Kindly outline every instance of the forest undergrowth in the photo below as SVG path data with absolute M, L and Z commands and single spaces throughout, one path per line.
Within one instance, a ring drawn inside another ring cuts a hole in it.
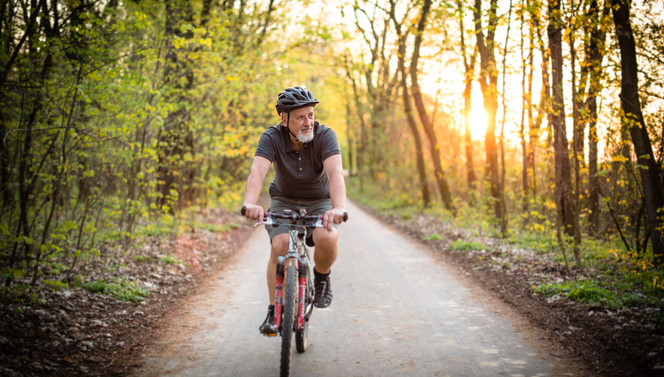
M 154 226 L 138 230 L 129 244 L 116 243 L 100 248 L 99 256 L 92 259 L 76 278 L 67 279 L 65 270 L 58 274 L 48 276 L 46 280 L 52 282 L 31 286 L 27 278 L 13 277 L 10 282 L 5 278 L 0 306 L 0 376 L 126 376 L 135 368 L 143 350 L 158 333 L 162 321 L 183 297 L 195 291 L 202 282 L 222 267 L 227 258 L 237 251 L 252 227 L 243 221 L 235 211 L 216 209 L 191 211 L 175 219 L 169 217 Z
M 664 375 L 664 334 L 662 273 L 648 266 L 647 257 L 623 251 L 618 243 L 585 239 L 578 262 L 571 255 L 566 259 L 547 226 L 531 226 L 529 231 L 511 231 L 508 238 L 501 238 L 481 211 L 460 210 L 455 218 L 435 207 L 423 210 L 404 197 L 385 200 L 376 195 L 363 195 L 351 190 L 353 199 L 379 218 L 427 245 L 447 263 L 457 268 L 514 309 L 533 326 L 543 331 L 562 359 L 571 357 L 586 365 L 592 376 L 642 376 Z M 162 321 L 181 299 L 195 290 L 199 284 L 223 266 L 224 261 L 238 249 L 251 227 L 231 210 L 200 210 L 190 212 L 187 217 L 144 230 L 131 245 L 102 248 L 100 255 L 88 268 L 86 275 L 67 280 L 59 276 L 49 276 L 52 283 L 17 291 L 9 289 L 19 285 L 17 281 L 5 285 L 0 312 L 0 374 L 8 376 L 128 375 L 139 364 L 142 351 L 158 333 Z
M 548 340 L 563 354 L 576 359 L 588 367 L 589 375 L 606 376 L 664 376 L 664 272 L 653 268 L 648 255 L 627 251 L 619 240 L 584 238 L 578 248 L 576 259 L 571 241 L 561 246 L 556 236 L 555 226 L 545 220 L 538 222 L 515 219 L 506 238 L 501 237 L 486 210 L 470 208 L 460 205 L 455 216 L 435 206 L 424 210 L 407 196 L 385 198 L 378 194 L 362 194 L 351 188 L 352 196 L 377 217 L 405 232 L 434 250 L 447 263 L 459 269 L 485 289 L 514 309 L 532 325 L 547 334 Z

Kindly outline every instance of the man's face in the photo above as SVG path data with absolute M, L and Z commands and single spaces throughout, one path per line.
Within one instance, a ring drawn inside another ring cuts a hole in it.
M 296 135 L 299 141 L 305 143 L 313 140 L 314 134 L 314 106 L 310 106 L 294 110 L 290 112 L 290 118 L 288 126 L 293 134 Z M 286 123 L 288 120 L 288 114 L 282 114 L 282 122 Z

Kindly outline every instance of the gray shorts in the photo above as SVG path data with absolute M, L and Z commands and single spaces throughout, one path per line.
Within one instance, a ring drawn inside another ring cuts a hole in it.
M 289 209 L 296 213 L 298 213 L 301 208 L 305 208 L 307 212 L 307 215 L 322 215 L 333 207 L 330 199 L 311 200 L 299 201 L 293 200 L 281 197 L 276 197 L 271 199 L 271 205 L 267 212 L 283 214 L 285 210 Z M 264 226 L 270 237 L 270 241 L 277 235 L 289 232 L 289 226 L 281 225 L 276 227 L 272 226 Z

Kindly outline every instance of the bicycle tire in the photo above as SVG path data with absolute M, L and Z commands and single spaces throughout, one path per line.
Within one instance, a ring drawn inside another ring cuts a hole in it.
M 305 272 L 307 278 L 307 282 L 305 290 L 305 296 L 303 299 L 305 308 L 304 319 L 302 328 L 297 329 L 295 336 L 296 344 L 296 349 L 298 353 L 303 353 L 306 351 L 308 344 L 308 324 L 309 318 L 313 309 L 313 288 L 310 280 L 311 278 L 309 268 Z
M 297 311 L 297 301 L 298 297 L 297 293 L 298 289 L 297 284 L 297 269 L 294 263 L 288 267 L 287 273 L 283 311 L 283 318 L 281 324 L 281 329 L 282 345 L 281 352 L 280 377 L 288 377 L 290 374 L 290 368 L 292 353 L 293 336 Z

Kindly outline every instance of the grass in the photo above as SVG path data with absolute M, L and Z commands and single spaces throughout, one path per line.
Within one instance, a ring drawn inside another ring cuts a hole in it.
M 482 250 L 486 248 L 486 246 L 480 243 L 472 241 L 457 240 L 453 242 L 451 246 L 451 250 L 460 251 Z
M 99 294 L 108 294 L 122 301 L 136 302 L 144 300 L 149 294 L 147 290 L 140 288 L 138 282 L 128 280 L 124 278 L 117 278 L 111 281 L 108 281 L 100 279 L 86 283 L 82 286 L 89 292 Z
M 167 254 L 169 255 L 164 256 L 159 259 L 160 262 L 170 264 L 185 264 L 176 257 L 171 254 Z
M 443 237 L 440 235 L 436 233 L 435 233 L 431 235 L 423 238 L 424 241 L 434 241 L 441 240 Z

